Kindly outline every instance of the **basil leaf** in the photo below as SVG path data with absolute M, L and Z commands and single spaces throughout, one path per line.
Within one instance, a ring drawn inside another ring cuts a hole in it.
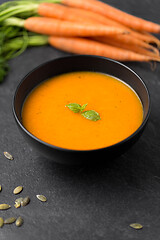
M 66 105 L 69 109 L 75 113 L 77 113 L 81 111 L 81 105 L 80 105 L 76 103 L 71 103 Z
M 89 111 L 85 111 L 80 114 L 83 115 L 86 119 L 94 121 L 100 120 L 101 119 L 99 115 L 96 111 L 92 110 L 87 110 Z
M 85 104 L 81 106 L 80 104 L 75 103 L 71 103 L 66 105 L 69 109 L 75 113 L 79 113 L 84 117 L 89 120 L 93 121 L 97 121 L 101 119 L 99 115 L 100 114 L 93 110 L 82 111 L 86 108 L 87 104 Z
M 82 105 L 81 110 L 81 112 L 85 109 L 88 104 L 89 103 Z

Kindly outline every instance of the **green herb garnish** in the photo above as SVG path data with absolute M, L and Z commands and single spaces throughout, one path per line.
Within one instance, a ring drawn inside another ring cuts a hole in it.
M 75 113 L 77 113 L 81 112 L 86 108 L 87 104 L 85 104 L 81 106 L 80 104 L 75 103 L 71 103 L 67 105 L 66 105 L 69 109 Z
M 100 116 L 99 113 L 95 112 L 97 111 L 91 110 L 87 110 L 89 111 L 85 111 L 80 114 L 82 115 L 87 119 L 94 121 L 100 120 Z
M 85 107 L 86 109 L 87 104 L 85 104 L 81 106 L 80 104 L 75 103 L 71 103 L 66 105 L 69 109 L 75 113 L 79 113 L 84 117 L 89 120 L 93 121 L 97 121 L 101 119 L 99 113 L 98 113 L 94 110 L 90 110 L 84 111 Z

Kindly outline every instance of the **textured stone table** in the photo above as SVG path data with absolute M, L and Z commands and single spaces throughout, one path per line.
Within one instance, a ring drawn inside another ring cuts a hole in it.
M 69 167 L 52 163 L 41 157 L 29 147 L 20 134 L 18 130 L 12 114 L 12 101 L 14 92 L 17 85 L 24 76 L 35 67 L 44 62 L 58 57 L 70 55 L 47 46 L 29 49 L 20 56 L 10 62 L 10 71 L 3 84 L 0 85 L 0 183 L 3 189 L 0 195 L 0 203 L 6 202 L 12 205 L 12 208 L 6 211 L 0 212 L 0 216 L 5 218 L 13 216 L 22 216 L 24 219 L 24 224 L 21 228 L 17 228 L 14 224 L 5 226 L 0 230 L 0 240 L 52 240 L 132 240 L 156 240 L 160 239 L 160 64 L 157 64 L 156 70 L 152 71 L 150 65 L 146 63 L 132 63 L 126 62 L 125 64 L 133 69 L 143 78 L 149 89 L 152 102 L 152 108 L 149 121 L 143 135 L 137 143 L 125 154 L 116 160 L 104 166 L 90 167 Z M 142 1 L 134 0 L 109 0 L 110 4 L 135 15 L 160 23 L 159 11 L 160 13 L 160 4 L 159 0 L 146 0 Z M 12 192 L 14 188 L 19 185 L 23 185 L 24 189 L 20 196 L 30 196 L 31 200 L 30 204 L 25 207 L 17 209 L 13 206 L 16 198 Z M 144 226 L 143 229 L 138 231 L 130 228 L 129 223 L 138 222 Z M 49 199 L 45 204 L 36 199 L 36 194 L 43 194 Z M 3 155 L 3 151 L 9 151 L 14 157 L 14 161 L 7 160 Z M 5 2 L 0 0 L 0 3 Z

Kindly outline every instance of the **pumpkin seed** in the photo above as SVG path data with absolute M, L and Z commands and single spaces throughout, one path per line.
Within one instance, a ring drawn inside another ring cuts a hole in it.
M 4 152 L 4 155 L 7 159 L 12 160 L 14 159 L 12 155 L 10 153 L 6 152 Z
M 13 191 L 13 192 L 15 195 L 20 193 L 23 189 L 23 187 L 21 186 L 16 187 Z
M 21 203 L 17 202 L 14 204 L 15 209 L 16 208 L 17 208 L 21 207 Z
M 30 198 L 28 197 L 27 197 L 23 198 L 23 200 L 21 202 L 21 206 L 25 206 L 30 202 Z
M 0 204 L 0 210 L 6 210 L 10 208 L 11 206 L 7 204 Z
M 19 208 L 21 205 L 21 203 L 23 199 L 22 197 L 19 198 L 15 200 L 15 205 L 14 206 L 15 208 Z
M 22 218 L 20 217 L 18 217 L 15 223 L 17 227 L 18 227 L 22 226 L 23 222 L 24 222 Z
M 4 222 L 3 218 L 0 217 L 0 228 L 2 228 L 4 224 Z
M 17 199 L 16 198 L 15 203 L 20 203 L 20 205 L 23 199 L 22 197 L 21 197 Z
M 133 223 L 129 225 L 131 227 L 137 230 L 144 228 L 143 227 L 141 224 L 137 223 Z
M 16 218 L 12 217 L 10 218 L 9 218 L 5 220 L 4 219 L 4 224 L 11 224 L 15 222 L 16 220 Z
M 43 195 L 36 195 L 36 196 L 40 201 L 45 202 L 47 201 L 47 198 Z

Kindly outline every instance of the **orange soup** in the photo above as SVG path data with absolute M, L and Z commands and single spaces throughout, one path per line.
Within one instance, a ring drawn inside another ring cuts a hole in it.
M 135 92 L 126 84 L 120 80 L 102 73 L 88 72 L 72 72 L 53 77 L 54 78 L 44 81 L 39 85 L 29 94 L 24 103 L 22 111 L 22 119 L 24 127 L 35 136 L 47 143 L 64 148 L 78 150 L 88 150 L 106 147 L 122 141 L 136 131 L 141 124 L 143 119 L 143 109 L 141 101 Z M 87 105 L 84 111 L 90 110 L 94 110 L 99 113 L 101 119 L 97 121 L 87 120 L 82 114 L 71 111 L 66 105 L 71 103 L 76 103 L 81 105 L 86 104 Z

